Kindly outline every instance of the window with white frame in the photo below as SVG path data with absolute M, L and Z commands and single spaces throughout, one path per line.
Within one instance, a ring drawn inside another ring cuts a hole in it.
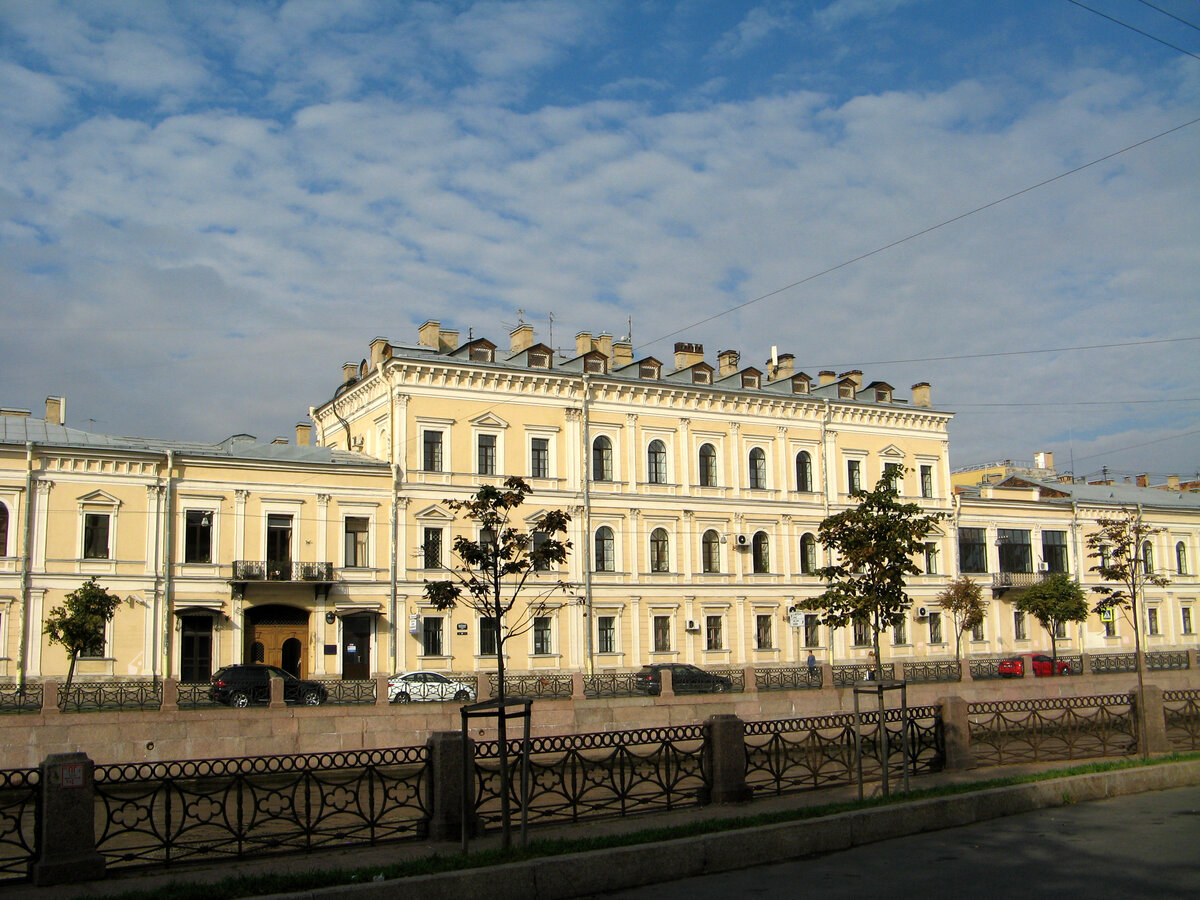
M 708 615 L 706 618 L 706 630 L 705 628 L 706 639 L 705 648 L 710 651 L 723 649 L 723 617 L 719 615 Z
M 907 618 L 899 620 L 897 624 L 892 627 L 892 642 L 893 646 L 902 646 L 907 644 Z
M 700 486 L 713 487 L 718 485 L 717 468 L 717 455 L 715 447 L 710 443 L 705 443 L 699 448 L 698 459 L 698 473 Z
M 434 617 L 426 616 L 423 620 L 422 638 L 423 656 L 441 657 L 445 655 L 443 625 L 444 621 L 442 617 Z
M 871 642 L 870 628 L 868 619 L 865 614 L 858 614 L 853 617 L 852 622 L 852 635 L 853 645 L 857 647 L 862 647 L 869 646 Z
M 654 484 L 667 484 L 667 458 L 666 447 L 663 441 L 656 439 L 650 442 L 647 449 L 647 482 Z
M 1153 546 L 1149 540 L 1142 542 L 1142 564 L 1143 574 L 1151 576 L 1154 572 L 1154 561 Z
M 539 616 L 534 618 L 533 629 L 533 655 L 549 655 L 553 653 L 552 638 L 552 618 L 548 616 Z
M 1020 641 L 1028 640 L 1027 623 L 1025 613 L 1020 611 L 1014 611 L 1013 615 L 1014 619 L 1014 639 Z
M 478 434 L 477 439 L 477 474 L 491 476 L 497 475 L 497 436 L 493 434 Z
M 760 650 L 767 650 L 774 649 L 773 636 L 773 616 L 769 614 L 757 614 L 755 618 L 756 625 L 755 630 L 756 644 L 756 648 Z
M 938 573 L 938 564 L 937 566 L 938 550 L 936 542 L 926 542 L 923 544 L 924 566 L 924 573 L 928 575 L 933 575 Z
M 1157 607 L 1147 607 L 1147 634 L 1151 636 L 1156 636 L 1160 634 L 1159 613 Z
M 668 652 L 671 648 L 671 639 L 670 616 L 664 615 L 655 615 L 652 622 L 653 638 L 653 646 L 654 652 Z
M 442 537 L 443 530 L 439 527 L 424 527 L 422 545 L 422 567 L 426 569 L 442 569 L 442 548 L 443 544 Z
M 346 516 L 344 522 L 344 540 L 345 568 L 365 568 L 370 565 L 368 554 L 369 518 L 362 516 Z
M 184 513 L 184 554 L 183 563 L 188 564 L 212 564 L 212 546 L 214 513 L 207 509 L 187 509 Z
M 769 538 L 766 532 L 760 531 L 754 534 L 752 541 L 752 558 L 753 572 L 757 574 L 770 573 L 769 542 Z
M 813 489 L 813 480 L 812 461 L 811 456 L 808 451 L 802 450 L 796 454 L 796 463 L 797 491 L 802 492 L 811 492 Z
M 820 643 L 820 625 L 818 615 L 809 613 L 804 615 L 804 647 L 809 648 L 819 647 Z
M 711 529 L 706 531 L 702 537 L 702 570 L 704 574 L 716 574 L 720 572 L 720 537 L 717 531 Z
M 1044 530 L 1042 534 L 1042 560 L 1047 571 L 1051 573 L 1066 573 L 1068 569 L 1067 548 L 1067 532 L 1057 530 Z
M 112 558 L 110 537 L 111 531 L 112 514 L 108 512 L 84 512 L 83 517 L 83 537 L 82 558 L 86 560 L 108 560 Z
M 422 463 L 422 469 L 426 472 L 443 472 L 443 431 L 428 429 L 422 432 L 422 446 L 423 450 Z
M 932 498 L 934 495 L 933 480 L 933 465 L 921 465 L 919 470 L 921 495 L 922 498 Z
M 617 642 L 616 637 L 616 617 L 610 616 L 597 616 L 597 653 L 616 653 Z
M 667 531 L 659 526 L 652 531 L 650 537 L 650 569 L 652 573 L 666 573 L 670 571 L 669 556 L 669 539 Z
M 530 455 L 531 477 L 538 478 L 550 478 L 550 443 L 549 438 L 541 437 L 532 437 L 530 445 Z
M 8 539 L 10 514 L 8 506 L 4 503 L 0 501 L 0 557 L 6 557 L 10 555 L 8 551 Z
M 862 489 L 862 468 L 861 461 L 856 459 L 847 460 L 847 492 L 852 493 Z
M 551 537 L 545 532 L 534 530 L 531 535 L 531 550 L 535 552 L 540 551 Z M 549 560 L 538 558 L 534 566 L 534 571 L 551 571 L 552 565 Z
M 1175 548 L 1177 575 L 1188 575 L 1186 547 L 1183 541 L 1178 541 Z M 2 543 L 0 543 L 0 547 L 3 547 Z
M 810 533 L 805 533 L 800 540 L 800 569 L 802 575 L 816 575 L 817 567 L 817 548 L 815 536 Z
M 984 622 L 978 622 L 971 629 L 971 641 L 981 642 L 985 640 Z
M 940 612 L 930 612 L 928 616 L 929 638 L 929 643 L 934 644 L 939 644 L 943 643 L 942 623 L 942 617 Z
M 479 656 L 497 656 L 499 644 L 499 630 L 496 617 L 480 617 L 478 629 L 479 633 Z
M 80 650 L 78 655 L 78 659 L 103 659 L 108 657 L 107 649 L 109 645 L 110 633 L 112 626 L 112 620 L 104 622 L 99 633 Z
M 611 439 L 605 435 L 600 435 L 593 441 L 592 454 L 592 480 L 600 482 L 610 482 L 614 481 L 613 458 L 613 448 Z
M 759 447 L 754 447 L 749 454 L 749 489 L 765 489 L 767 485 L 767 468 L 765 451 Z
M 594 570 L 598 572 L 615 572 L 615 542 L 613 530 L 607 526 L 601 526 L 595 531 L 594 546 Z
M 1183 634 L 1188 635 L 1193 634 L 1193 620 L 1192 607 L 1181 607 L 1181 629 Z

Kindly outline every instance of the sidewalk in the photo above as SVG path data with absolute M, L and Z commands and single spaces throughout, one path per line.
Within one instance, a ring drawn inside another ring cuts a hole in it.
M 452 856 L 461 852 L 459 842 L 407 842 L 304 854 L 294 854 L 251 860 L 218 860 L 159 869 L 115 870 L 103 881 L 41 887 L 24 884 L 0 886 L 0 897 L 4 900 L 57 900 L 64 897 L 100 897 L 132 891 L 155 891 L 172 882 L 197 884 L 214 882 L 235 876 L 344 869 L 359 870 L 437 855 Z M 722 804 L 575 824 L 545 825 L 529 829 L 529 842 L 547 839 L 580 839 L 691 824 L 695 822 L 747 817 L 767 813 L 825 805 L 857 799 L 857 787 L 848 786 L 777 797 L 770 797 L 743 804 Z M 911 778 L 911 789 L 918 790 L 944 785 L 970 783 L 1033 773 L 1071 768 L 1088 763 L 1089 759 L 938 773 Z M 501 846 L 498 832 L 471 841 L 472 852 Z M 878 792 L 879 784 L 869 784 L 868 796 Z M 514 826 L 514 845 L 519 841 L 519 830 Z M 369 870 L 363 880 L 370 882 Z

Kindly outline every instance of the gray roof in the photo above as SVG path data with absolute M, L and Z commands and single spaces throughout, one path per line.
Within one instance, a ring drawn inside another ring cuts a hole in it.
M 217 443 L 157 439 L 100 434 L 49 422 L 43 419 L 27 416 L 2 415 L 0 419 L 0 444 L 24 446 L 28 442 L 47 445 L 102 450 L 162 453 L 172 451 L 181 455 L 236 459 L 249 459 L 314 464 L 373 465 L 387 468 L 387 463 L 366 455 L 329 447 L 266 443 L 246 434 L 235 435 Z
M 1014 475 L 998 483 L 996 488 L 1016 481 L 1044 490 L 1068 495 L 1062 498 L 1048 497 L 1046 501 L 1068 503 L 1073 500 L 1085 504 L 1090 504 L 1135 507 L 1139 505 L 1186 510 L 1200 510 L 1200 493 L 1168 490 L 1125 484 L 1090 484 L 1079 482 L 1065 482 L 1037 479 L 1021 475 Z M 962 491 L 965 495 L 979 497 L 981 486 L 974 486 Z

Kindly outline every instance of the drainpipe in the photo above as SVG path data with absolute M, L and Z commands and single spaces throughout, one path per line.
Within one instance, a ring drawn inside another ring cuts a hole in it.
M 167 474 L 163 516 L 165 521 L 163 532 L 165 545 L 163 551 L 163 594 L 162 603 L 163 607 L 162 626 L 162 665 L 161 674 L 164 679 L 170 676 L 170 659 L 173 552 L 173 483 L 174 453 L 169 449 L 166 453 Z
M 34 442 L 26 442 L 27 459 L 25 485 L 25 504 L 22 569 L 22 612 L 17 664 L 18 672 L 18 693 L 23 694 L 26 681 L 26 649 L 30 636 L 30 611 L 32 548 L 33 500 L 33 463 L 35 448 Z
M 591 462 L 590 422 L 589 415 L 590 387 L 590 377 L 585 372 L 582 376 L 583 393 L 582 408 L 582 436 L 583 446 L 581 456 L 582 460 L 583 526 L 583 561 L 585 596 L 586 669 L 589 675 L 594 675 L 593 613 L 591 554 L 590 498 Z
M 821 440 L 820 459 L 824 518 L 828 518 L 830 514 L 830 486 L 828 480 L 828 458 L 827 436 L 828 426 L 831 419 L 831 404 L 829 398 L 823 398 L 824 410 L 821 421 Z M 827 628 L 827 654 L 830 665 L 834 664 L 834 636 L 833 629 Z
M 1072 512 L 1071 522 L 1072 548 L 1077 583 L 1083 584 L 1084 572 L 1082 559 L 1078 513 L 1078 500 L 1073 497 L 1071 502 Z M 1085 638 L 1085 622 L 1079 622 L 1077 625 L 1078 645 L 1081 656 L 1086 655 Z
M 397 642 L 400 631 L 397 620 L 398 566 L 397 562 L 398 544 L 398 534 L 400 469 L 399 465 L 393 463 L 392 468 L 393 482 L 391 506 L 390 547 L 390 611 L 389 616 L 391 632 L 390 639 L 390 672 L 399 671 Z M 394 445 L 394 433 L 392 440 Z

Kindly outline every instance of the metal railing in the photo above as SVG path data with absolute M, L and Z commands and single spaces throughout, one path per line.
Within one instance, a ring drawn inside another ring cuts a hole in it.
M 0 685 L 0 713 L 19 714 L 25 712 L 40 712 L 43 705 L 43 686 L 39 683 L 28 683 L 22 688 L 14 684 Z
M 914 683 L 959 682 L 962 677 L 960 663 L 953 661 L 930 661 L 926 662 L 906 662 L 902 664 L 903 677 L 907 682 Z
M 323 582 L 333 582 L 333 564 L 329 562 L 283 562 L 235 560 L 233 564 L 233 581 Z
M 866 664 L 833 665 L 833 683 L 835 687 L 851 686 L 858 682 L 874 678 L 875 666 Z M 883 678 L 888 679 L 894 678 L 894 663 L 882 663 L 881 669 Z
M 1187 670 L 1190 666 L 1189 652 L 1185 650 L 1178 651 L 1154 651 L 1145 654 L 1147 670 Z
M 728 678 L 730 683 L 728 689 L 731 692 L 738 693 L 746 691 L 745 669 L 734 667 L 724 667 L 720 668 L 705 668 L 704 671 L 712 675 Z
M 755 683 L 758 691 L 811 689 L 819 689 L 823 687 L 823 670 L 821 666 L 798 666 L 794 667 L 755 668 Z
M 528 674 L 505 675 L 504 685 L 506 698 L 512 699 L 523 698 L 543 699 L 548 698 L 571 698 L 573 694 L 573 678 L 572 674 L 550 673 L 526 673 Z M 496 696 L 499 682 L 497 675 L 493 674 L 489 676 L 490 688 L 493 696 Z
M 327 698 L 326 703 L 330 705 L 373 705 L 376 701 L 376 682 L 372 679 L 361 679 L 322 678 L 314 680 L 327 689 Z
M 1040 582 L 1043 578 L 1042 573 L 997 572 L 992 575 L 992 588 L 1028 587 Z
M 1135 653 L 1116 653 L 1114 654 L 1098 654 L 1089 656 L 1089 660 L 1092 674 L 1107 674 L 1125 672 L 1133 672 L 1137 670 L 1137 658 Z
M 968 704 L 971 751 L 977 765 L 1000 765 L 1057 760 L 1130 755 L 1136 751 L 1136 731 L 1130 694 L 979 702 Z
M 1163 692 L 1164 713 L 1167 738 L 1175 750 L 1200 750 L 1200 690 L 1172 690 Z
M 162 682 L 121 679 L 109 681 L 74 682 L 68 687 L 64 686 L 59 695 L 59 707 L 65 712 L 139 710 L 158 710 L 162 705 Z
M 215 708 L 222 705 L 211 699 L 212 686 L 210 682 L 179 682 L 177 689 L 177 706 L 181 709 Z
M 627 697 L 634 696 L 646 696 L 646 691 L 637 689 L 637 674 L 633 672 L 609 672 L 584 676 L 584 695 L 590 699 Z
M 141 764 L 96 766 L 97 848 L 110 868 L 146 865 L 164 865 L 202 859 L 260 856 L 293 851 L 307 851 L 422 836 L 425 829 L 428 751 L 424 746 L 382 750 Z
M 0 882 L 26 878 L 29 864 L 36 858 L 37 813 L 40 778 L 40 770 L 34 769 L 0 770 Z
M 966 660 L 971 678 L 976 681 L 994 679 L 1005 677 L 1000 674 L 998 668 L 1000 663 L 1012 656 L 973 658 Z

